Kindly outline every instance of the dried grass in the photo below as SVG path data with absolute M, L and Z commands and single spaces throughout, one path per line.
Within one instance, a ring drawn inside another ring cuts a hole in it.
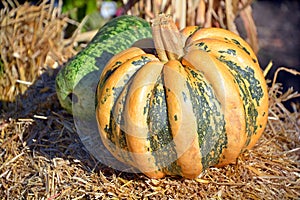
M 55 66 L 52 64 L 56 63 L 56 66 L 65 62 L 75 53 L 72 44 L 73 43 L 72 39 L 64 39 L 64 32 L 69 20 L 66 16 L 61 14 L 61 5 L 54 7 L 54 1 L 50 1 L 50 4 L 46 3 L 48 1 L 44 1 L 38 6 L 31 5 L 27 2 L 21 6 L 15 1 L 8 0 L 10 1 L 3 1 L 4 7 L 0 13 L 0 47 L 1 51 L 0 55 L 0 59 L 2 71 L 0 75 L 0 100 L 9 101 L 13 101 L 18 94 L 22 94 L 36 79 L 47 66 Z
M 46 71 L 32 83 L 23 95 L 19 94 L 15 103 L 10 104 L 7 110 L 1 113 L 0 120 L 0 198 L 5 199 L 137 199 L 300 199 L 300 105 L 293 104 L 293 110 L 289 111 L 284 107 L 283 102 L 300 95 L 290 90 L 283 93 L 281 84 L 276 82 L 276 74 L 269 90 L 270 103 L 268 125 L 262 137 L 253 149 L 243 153 L 239 158 L 236 165 L 231 165 L 221 168 L 210 168 L 196 179 L 192 180 L 175 177 L 168 177 L 158 180 L 150 179 L 141 174 L 132 174 L 120 172 L 103 165 L 93 158 L 83 145 L 78 136 L 71 116 L 60 107 L 55 90 L 55 77 L 58 69 Z M 17 66 L 17 58 L 7 61 L 11 66 Z M 300 73 L 285 68 L 281 68 L 296 75 Z M 270 69 L 270 64 L 265 73 Z
M 172 14 L 177 25 L 181 29 L 187 26 L 195 25 L 203 27 L 219 27 L 227 29 L 238 34 L 239 34 L 237 26 L 235 22 L 236 18 L 240 16 L 244 26 L 247 35 L 246 39 L 256 53 L 257 53 L 259 48 L 258 43 L 256 26 L 253 19 L 251 5 L 254 0 L 157 0 L 153 1 L 149 0 L 123 0 L 124 7 L 127 14 L 139 16 L 148 20 L 152 19 L 162 12 Z

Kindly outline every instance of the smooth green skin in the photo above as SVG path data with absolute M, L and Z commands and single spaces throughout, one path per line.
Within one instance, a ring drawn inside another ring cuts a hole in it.
M 79 103 L 83 104 L 77 111 L 78 114 L 89 112 L 90 109 L 94 110 L 95 104 L 91 103 L 92 96 L 96 96 L 93 93 L 99 80 L 99 77 L 103 69 L 112 56 L 130 47 L 134 43 L 140 39 L 151 38 L 152 34 L 150 26 L 148 22 L 138 17 L 125 15 L 113 19 L 108 22 L 102 27 L 100 28 L 98 32 L 85 49 L 80 52 L 69 61 L 65 65 L 58 73 L 56 79 L 56 90 L 59 101 L 62 107 L 72 114 L 72 104 L 77 103 L 79 98 Z M 85 101 L 87 97 L 89 100 Z M 73 96 L 73 102 L 71 101 Z

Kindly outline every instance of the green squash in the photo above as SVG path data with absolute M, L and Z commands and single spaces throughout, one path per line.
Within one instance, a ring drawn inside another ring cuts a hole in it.
M 126 49 L 139 39 L 147 38 L 151 37 L 151 30 L 149 24 L 143 19 L 133 16 L 124 15 L 113 19 L 105 24 L 97 33 L 85 49 L 80 52 L 64 65 L 57 75 L 56 80 L 56 89 L 58 98 L 62 107 L 72 114 L 72 107 L 78 109 L 78 114 L 91 113 L 87 115 L 92 115 L 95 108 L 94 100 L 96 87 L 99 80 L 99 76 L 107 62 L 111 59 L 110 58 L 121 51 Z

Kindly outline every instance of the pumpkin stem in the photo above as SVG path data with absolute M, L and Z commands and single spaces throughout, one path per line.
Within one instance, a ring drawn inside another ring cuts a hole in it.
M 154 45 L 157 52 L 158 56 L 162 62 L 166 62 L 169 60 L 177 60 L 181 58 L 184 54 L 183 47 L 184 47 L 182 41 L 180 32 L 172 19 L 170 15 L 161 14 L 152 21 L 152 29 Z

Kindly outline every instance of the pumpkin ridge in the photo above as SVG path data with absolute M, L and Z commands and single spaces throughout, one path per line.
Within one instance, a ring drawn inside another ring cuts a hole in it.
M 129 77 L 134 75 L 136 71 L 140 68 L 146 63 L 152 60 L 157 60 L 157 58 L 150 54 L 144 54 L 142 55 L 136 56 L 130 59 L 129 59 L 117 68 L 116 69 L 103 84 L 101 88 L 99 83 L 98 87 L 99 95 L 97 109 L 99 111 L 96 116 L 98 121 L 101 136 L 105 142 L 104 141 L 104 145 L 108 146 L 108 142 L 111 145 L 116 145 L 115 136 L 112 132 L 111 121 L 112 114 L 112 110 L 118 97 L 123 89 L 125 84 L 130 80 Z M 112 147 L 106 147 L 112 150 Z M 133 62 L 135 61 L 142 61 L 140 62 Z
M 171 175 L 171 174 L 176 175 L 180 175 L 181 171 L 180 166 L 178 166 L 176 161 L 177 159 L 177 155 L 174 144 L 172 135 L 170 131 L 171 131 L 169 127 L 169 122 L 167 114 L 167 109 L 165 91 L 165 87 L 163 86 L 162 73 L 158 78 L 158 79 L 153 89 L 152 94 L 150 98 L 150 101 L 148 117 L 149 137 L 151 150 L 155 158 L 155 162 L 159 169 L 165 173 Z
M 114 135 L 115 141 L 115 146 L 117 147 L 116 152 L 118 160 L 122 161 L 123 162 L 128 162 L 131 166 L 134 162 L 132 155 L 128 152 L 130 152 L 128 146 L 126 138 L 126 133 L 124 129 L 124 113 L 125 99 L 127 98 L 128 90 L 131 84 L 130 80 L 125 86 L 116 100 L 114 106 L 113 104 L 111 119 L 110 118 L 111 130 L 111 134 Z
M 124 113 L 124 125 L 126 133 L 126 138 L 128 145 L 129 149 L 132 153 L 133 157 L 135 161 L 135 166 L 142 172 L 151 176 L 157 177 L 161 177 L 165 175 L 155 163 L 156 161 L 155 155 L 152 154 L 151 143 L 149 139 L 149 131 L 148 122 L 149 110 L 150 98 L 153 92 L 153 89 L 155 85 L 163 67 L 163 64 L 157 61 L 151 61 L 143 66 L 134 76 L 130 87 L 128 93 L 129 96 L 126 99 Z
M 220 58 L 218 59 L 230 68 L 231 69 L 229 71 L 233 74 L 240 90 L 240 94 L 244 103 L 244 108 L 246 119 L 245 117 L 246 127 L 246 131 L 248 135 L 247 140 L 245 144 L 245 147 L 249 145 L 251 138 L 252 135 L 256 134 L 257 128 L 258 128 L 257 123 L 257 119 L 258 113 L 255 105 L 253 101 L 249 98 L 251 94 L 250 93 L 249 88 L 247 83 L 245 83 L 245 80 L 242 74 L 237 72 L 237 68 L 240 68 L 236 64 L 224 59 Z
M 170 126 L 171 131 L 175 145 L 176 150 L 178 157 L 177 164 L 181 167 L 182 176 L 190 178 L 193 178 L 199 174 L 203 170 L 201 154 L 200 153 L 200 148 L 198 142 L 197 126 L 194 113 L 193 112 L 193 107 L 190 96 L 190 92 L 187 85 L 187 73 L 182 65 L 179 61 L 175 60 L 169 60 L 165 65 L 163 70 L 164 78 L 164 84 L 166 88 L 166 95 L 168 115 Z M 174 80 L 176 80 L 176 85 L 173 84 Z M 175 114 L 178 117 L 174 118 Z
M 187 83 L 190 91 L 193 107 L 195 117 L 196 115 L 198 130 L 197 129 L 198 137 L 198 142 L 200 149 L 202 157 L 202 162 L 203 170 L 218 163 L 220 156 L 222 153 L 223 149 L 227 147 L 227 138 L 225 130 L 225 123 L 224 116 L 222 112 L 220 102 L 216 97 L 214 93 L 213 89 L 210 84 L 205 78 L 201 72 L 197 72 L 189 67 L 185 66 L 185 68 L 188 74 L 189 81 Z

